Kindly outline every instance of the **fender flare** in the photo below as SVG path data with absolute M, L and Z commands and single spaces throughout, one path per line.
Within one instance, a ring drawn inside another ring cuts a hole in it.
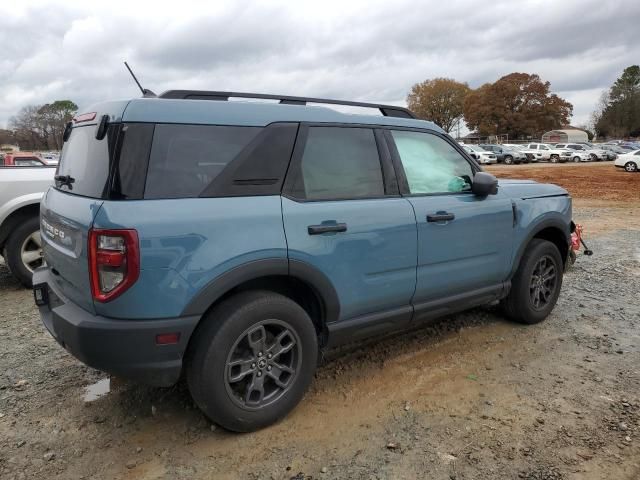
M 516 272 L 520 263 L 522 257 L 526 248 L 534 237 L 543 230 L 549 228 L 554 228 L 560 231 L 565 237 L 568 246 L 570 242 L 570 237 L 569 226 L 565 224 L 563 217 L 559 216 L 558 217 L 552 216 L 554 217 L 548 217 L 535 224 L 521 243 L 514 257 L 511 271 L 509 275 L 510 280 Z
M 316 293 L 323 305 L 324 314 L 323 323 L 335 322 L 339 317 L 340 305 L 337 293 L 327 276 L 315 267 L 305 262 L 296 260 L 290 260 L 286 258 L 271 258 L 247 262 L 233 268 L 218 276 L 202 288 L 189 302 L 182 312 L 180 316 L 203 315 L 207 309 L 229 291 L 249 281 L 269 276 L 286 276 L 294 278 L 303 282 L 310 286 Z

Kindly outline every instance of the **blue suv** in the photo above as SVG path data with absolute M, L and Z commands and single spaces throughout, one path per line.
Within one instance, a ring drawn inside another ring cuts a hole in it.
M 170 386 L 184 375 L 194 400 L 209 418 L 231 431 L 251 431 L 273 423 L 293 409 L 308 389 L 322 349 L 425 321 L 476 306 L 500 302 L 508 318 L 534 324 L 547 317 L 557 301 L 568 254 L 571 228 L 571 197 L 560 187 L 528 181 L 498 181 L 479 167 L 443 130 L 400 107 L 297 97 L 183 90 L 166 92 L 158 97 L 101 103 L 91 107 L 69 124 L 55 183 L 42 198 L 40 219 L 45 264 L 33 276 L 34 294 L 45 327 L 67 351 L 94 368 L 156 386 Z M 367 107 L 370 114 L 349 114 L 311 103 Z M 269 99 L 260 102 L 228 101 L 231 97 Z

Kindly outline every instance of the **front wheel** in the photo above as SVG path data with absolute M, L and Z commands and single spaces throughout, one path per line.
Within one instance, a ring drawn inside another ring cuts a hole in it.
M 557 301 L 561 288 L 563 276 L 563 262 L 558 248 L 552 243 L 546 240 L 538 239 L 533 239 L 526 248 L 517 270 L 512 280 L 512 286 L 508 295 L 502 302 L 503 309 L 507 317 L 520 323 L 533 324 L 543 321 L 553 309 Z
M 204 320 L 203 326 L 194 332 L 194 340 L 187 357 L 187 382 L 194 401 L 209 418 L 228 430 L 239 432 L 250 432 L 277 422 L 292 410 L 302 398 L 310 384 L 317 364 L 318 353 L 317 336 L 313 323 L 304 309 L 287 297 L 269 291 L 251 291 L 241 293 L 225 301 L 210 312 Z
M 4 256 L 8 267 L 11 272 L 25 287 L 30 288 L 32 285 L 32 277 L 34 270 L 43 264 L 42 251 L 42 244 L 39 227 L 39 217 L 32 217 L 22 223 L 12 232 L 7 241 L 5 247 Z
M 513 162 L 513 157 L 510 155 L 508 155 L 504 157 L 504 163 L 508 165 L 511 165 Z
M 551 163 L 558 163 L 559 161 L 559 156 L 554 154 L 550 158 Z
M 625 171 L 630 172 L 636 172 L 638 169 L 637 165 L 633 162 L 629 161 L 631 162 L 627 162 L 624 166 Z
M 573 162 L 577 163 L 580 162 L 580 157 L 578 156 L 574 156 L 573 158 Z

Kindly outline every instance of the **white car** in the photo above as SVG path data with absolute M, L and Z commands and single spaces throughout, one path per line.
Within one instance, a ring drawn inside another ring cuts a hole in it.
M 471 145 L 465 144 L 461 146 L 480 164 L 497 164 L 497 156 L 492 152 L 490 152 L 476 145 Z
M 563 143 L 561 144 L 556 144 L 556 148 L 563 148 L 568 149 L 574 152 L 576 151 L 580 151 L 588 153 L 591 157 L 592 161 L 596 161 L 607 160 L 608 156 L 606 151 L 601 149 L 595 149 L 586 144 L 582 143 Z
M 571 158 L 571 151 L 565 148 L 554 147 L 554 146 L 541 143 L 530 143 L 524 145 L 532 151 L 537 151 L 540 155 L 539 160 L 546 160 L 552 163 L 556 163 L 560 162 L 563 163 L 569 161 Z
M 625 154 L 620 155 L 615 159 L 614 164 L 616 167 L 623 168 L 628 172 L 638 172 L 640 169 L 640 150 L 636 150 Z
M 530 149 L 527 144 L 503 144 L 506 146 L 516 149 L 522 153 L 527 157 L 527 161 L 536 162 L 544 160 L 545 158 L 542 152 L 535 149 Z

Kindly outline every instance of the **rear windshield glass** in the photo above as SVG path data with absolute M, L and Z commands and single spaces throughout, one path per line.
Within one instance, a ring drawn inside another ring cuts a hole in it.
M 95 138 L 96 125 L 87 125 L 89 126 L 74 127 L 68 141 L 64 143 L 57 176 L 67 176 L 67 181 L 56 181 L 56 188 L 73 194 L 95 198 L 104 198 L 106 191 L 106 187 L 109 175 L 110 156 L 109 147 L 112 134 L 110 129 L 108 135 L 100 141 Z
M 155 128 L 144 193 L 144 197 L 149 199 L 195 197 L 199 196 L 212 181 L 257 135 L 262 128 L 256 127 L 242 127 L 158 124 Z

